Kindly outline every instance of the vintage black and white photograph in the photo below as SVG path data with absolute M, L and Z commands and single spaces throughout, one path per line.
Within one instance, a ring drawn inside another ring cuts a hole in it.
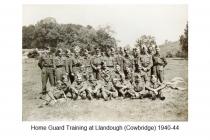
M 179 4 L 163 5 L 159 4 L 147 5 L 76 5 L 23 5 L 22 8 L 22 46 L 22 121 L 110 121 L 123 122 L 130 121 L 134 122 L 167 121 L 188 121 L 188 9 L 187 5 Z

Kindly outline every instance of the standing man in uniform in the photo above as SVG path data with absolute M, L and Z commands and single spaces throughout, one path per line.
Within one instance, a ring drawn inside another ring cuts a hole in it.
M 125 79 L 128 80 L 132 80 L 127 78 L 131 78 L 130 74 L 131 76 L 132 74 L 134 69 L 133 66 L 133 57 L 131 56 L 130 55 L 128 51 L 128 49 L 124 49 L 124 52 L 125 56 L 124 54 L 123 65 L 123 71 L 125 75 Z
M 67 50 L 66 53 L 66 71 L 68 75 L 68 78 L 72 84 L 73 80 L 73 58 L 72 58 L 70 50 Z
M 95 56 L 91 59 L 91 65 L 93 72 L 93 74 L 96 80 L 99 80 L 100 79 L 100 75 L 101 63 L 102 61 L 99 48 L 96 48 L 96 52 Z
M 84 80 L 88 80 L 89 75 L 92 74 L 91 62 L 91 58 L 87 49 L 85 49 L 84 52 L 84 58 L 83 56 L 81 63 L 82 61 L 82 73 Z
M 141 67 L 140 58 L 140 54 L 137 50 L 136 47 L 135 50 L 133 52 L 133 57 L 134 55 L 133 62 L 133 69 L 134 73 L 139 73 L 140 75 L 140 65 Z
M 135 82 L 135 77 L 140 76 L 145 77 L 145 73 L 144 75 L 141 68 L 140 53 L 141 52 L 137 51 L 137 50 L 136 48 L 133 52 L 134 59 L 133 60 L 133 72 L 132 79 L 132 83 Z
M 155 75 L 160 83 L 163 83 L 164 79 L 164 68 L 167 64 L 167 62 L 165 58 L 166 57 L 161 56 L 160 53 L 160 48 L 156 45 L 155 49 L 156 51 L 156 52 L 153 56 L 153 63 L 154 65 L 152 69 L 152 75 Z
M 77 45 L 74 50 L 75 51 L 73 61 L 73 70 L 72 75 L 74 78 L 75 79 L 76 78 L 78 74 L 82 73 L 82 58 L 79 53 L 80 53 L 80 49 Z
M 123 70 L 123 57 L 120 53 L 120 50 L 119 50 L 115 52 L 114 59 L 114 66 L 116 69 L 116 65 L 119 65 L 121 70 Z
M 148 54 L 147 47 L 144 45 L 143 45 L 141 50 L 140 61 L 141 66 L 140 67 L 142 76 L 143 76 L 145 83 L 149 81 L 149 78 L 151 73 L 151 69 L 153 65 L 152 56 Z
M 56 65 L 55 76 L 56 74 L 56 82 L 59 81 L 61 81 L 63 76 L 67 74 L 66 67 L 66 60 L 64 56 L 63 57 L 63 53 L 62 49 L 58 49 L 56 53 L 55 63 Z
M 148 54 L 152 56 L 155 54 L 154 48 L 155 50 L 155 45 L 154 44 L 150 44 L 148 48 Z
M 114 71 L 114 58 L 115 57 L 111 56 L 111 49 L 108 48 L 106 51 L 106 56 L 103 61 L 105 62 L 107 67 L 108 67 L 110 71 Z
M 110 54 L 112 58 L 114 58 L 116 53 L 116 52 L 115 48 L 110 48 L 111 52 Z
M 54 74 L 56 66 L 55 63 L 55 48 L 53 48 L 51 47 L 49 52 L 48 52 L 40 57 L 38 64 L 38 65 L 42 72 L 41 71 L 42 87 L 42 95 L 46 95 L 47 89 L 46 84 L 47 86 L 48 78 L 51 86 L 55 86 L 55 79 Z

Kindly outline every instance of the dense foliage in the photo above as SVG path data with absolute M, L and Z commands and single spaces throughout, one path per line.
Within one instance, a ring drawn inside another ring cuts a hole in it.
M 185 55 L 185 57 L 188 57 L 188 25 L 187 23 L 185 30 L 184 29 L 184 34 L 180 36 L 180 39 L 179 39 L 182 50 Z
M 98 47 L 102 49 L 103 50 L 108 47 L 110 48 L 112 47 L 116 47 L 116 41 L 114 37 L 112 37 L 110 28 L 109 26 L 105 27 L 101 27 L 98 29 L 94 29 L 92 26 L 88 25 L 85 27 L 81 25 L 71 24 L 58 24 L 54 18 L 49 17 L 42 20 L 41 20 L 34 25 L 24 26 L 22 28 L 22 45 L 23 49 L 30 49 L 34 48 L 43 49 L 49 47 L 70 48 L 68 49 L 73 50 L 75 46 L 79 46 L 82 49 L 87 49 L 90 51 L 96 47 Z
M 136 40 L 136 45 L 134 45 L 138 48 L 139 46 L 141 49 L 142 45 L 146 45 L 144 46 L 148 47 L 152 45 L 155 45 L 156 44 L 155 37 L 150 35 L 142 35 L 141 37 Z

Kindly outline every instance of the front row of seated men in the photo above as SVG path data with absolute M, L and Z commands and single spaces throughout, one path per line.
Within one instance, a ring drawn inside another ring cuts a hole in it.
M 133 81 L 128 80 L 127 81 L 123 72 L 121 72 L 120 67 L 118 64 L 114 72 L 112 72 L 107 69 L 106 68 L 106 63 L 101 63 L 104 68 L 106 70 L 101 72 L 101 78 L 100 80 L 96 80 L 93 75 L 94 74 L 89 74 L 87 79 L 85 81 L 81 74 L 78 73 L 74 82 L 70 83 L 67 76 L 65 75 L 63 76 L 61 80 L 57 82 L 56 86 L 52 87 L 51 88 L 47 94 L 46 103 L 44 104 L 52 104 L 56 103 L 58 99 L 65 99 L 69 98 L 74 100 L 81 99 L 85 100 L 86 99 L 90 100 L 95 99 L 103 99 L 106 101 L 113 99 L 125 99 L 123 98 L 138 99 L 149 98 L 153 100 L 157 98 L 161 99 L 159 100 L 164 100 L 165 98 L 162 94 L 162 89 L 166 87 L 165 83 L 160 83 L 155 75 L 151 75 L 150 80 L 150 81 L 145 82 L 143 76 L 139 74 L 134 74 L 132 80 Z

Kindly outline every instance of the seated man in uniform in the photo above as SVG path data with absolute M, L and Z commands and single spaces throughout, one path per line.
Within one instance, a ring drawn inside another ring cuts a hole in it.
M 116 79 L 113 79 L 113 83 L 115 88 L 116 88 L 119 94 L 120 95 L 124 98 L 133 96 L 132 93 L 133 93 L 132 90 L 132 86 L 130 82 L 131 81 L 126 80 L 122 77 L 121 76 L 120 80 Z
M 118 93 L 116 89 L 114 88 L 113 81 L 112 79 L 110 70 L 107 68 L 106 63 L 107 62 L 102 62 L 101 65 L 102 66 L 101 69 L 101 77 L 103 85 L 102 91 L 104 96 L 106 95 L 110 99 L 113 97 L 114 98 L 118 97 Z
M 67 96 L 66 98 L 66 92 L 68 89 L 68 78 L 63 76 L 61 82 L 59 79 L 56 83 L 56 85 L 57 86 L 53 87 L 50 88 L 48 94 L 47 92 L 47 96 L 45 100 L 45 105 L 51 104 L 52 105 L 56 103 L 58 99 L 65 98 L 66 100 Z
M 102 94 L 102 89 L 103 87 L 100 81 L 98 79 L 98 82 L 95 78 L 94 80 L 94 76 L 92 74 L 90 75 L 89 76 L 87 83 L 87 90 L 86 88 L 87 96 L 88 96 L 90 100 L 94 97 L 98 98 L 103 97 L 105 101 L 106 100 L 107 100 L 106 96 Z
M 78 74 L 77 73 L 76 78 L 75 80 L 69 88 L 69 90 L 72 95 L 73 100 L 79 99 L 78 98 L 78 97 L 82 97 L 80 98 L 85 99 L 87 98 L 86 91 L 87 86 L 85 82 L 82 80 L 82 76 Z
M 145 93 L 145 84 L 141 77 L 142 76 L 136 75 L 135 75 L 132 89 L 130 90 L 130 94 L 132 99 L 138 99 L 138 98 L 142 99 L 142 98 Z
M 111 81 L 111 76 L 110 75 L 106 75 L 104 78 L 103 82 L 103 86 L 102 91 L 103 95 L 106 95 L 108 98 L 109 99 L 118 97 L 118 93 L 113 84 L 112 79 Z
M 120 67 L 119 65 L 116 65 L 116 68 L 113 74 L 113 78 L 112 81 L 113 79 L 113 84 L 116 89 L 118 92 L 120 96 L 125 97 L 125 94 L 128 87 L 127 86 L 125 83 L 125 76 L 123 72 L 121 72 Z
M 160 100 L 165 100 L 165 98 L 166 97 L 162 96 L 162 89 L 166 87 L 166 85 L 159 82 L 158 81 L 158 80 L 155 75 L 153 75 L 152 74 L 151 79 L 150 83 L 146 86 L 146 88 L 148 91 L 148 95 L 151 96 L 151 99 L 154 100 L 157 98 L 160 98 Z
M 133 78 L 132 80 L 134 74 L 133 73 L 131 68 L 127 67 L 126 67 L 124 72 L 125 76 L 125 80 L 130 82 L 131 84 L 133 82 Z

